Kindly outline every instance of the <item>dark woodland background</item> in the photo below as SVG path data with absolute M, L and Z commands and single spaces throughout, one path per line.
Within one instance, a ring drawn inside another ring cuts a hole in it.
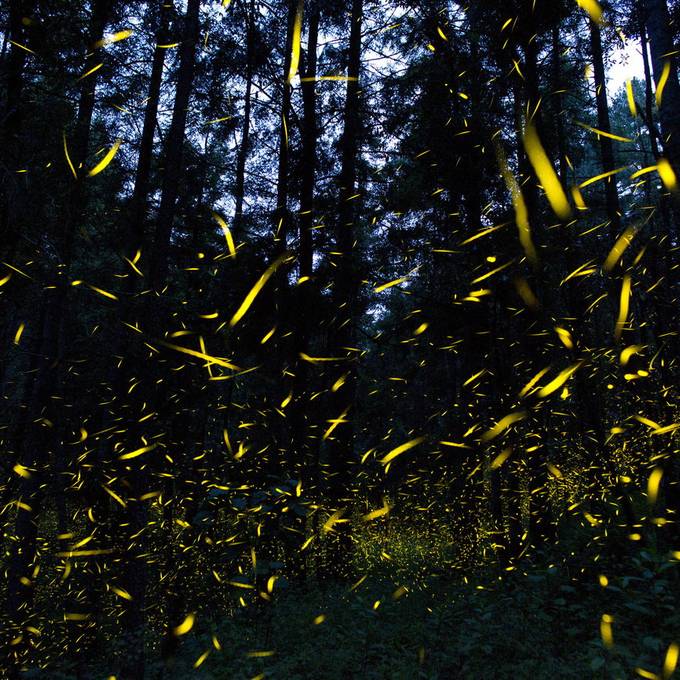
M 680 640 L 679 275 L 680 88 L 677 69 L 680 4 L 674 0 L 513 0 L 474 2 L 431 0 L 87 0 L 6 0 L 0 9 L 0 522 L 2 533 L 0 672 L 11 678 L 671 678 Z M 644 73 L 617 88 L 607 78 L 614 62 L 633 46 L 643 54 Z

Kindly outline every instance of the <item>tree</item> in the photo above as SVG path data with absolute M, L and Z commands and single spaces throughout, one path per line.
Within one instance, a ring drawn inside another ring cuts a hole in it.
M 44 500 L 44 487 L 43 476 L 48 472 L 49 458 L 48 439 L 34 421 L 40 421 L 49 407 L 50 391 L 61 378 L 59 363 L 64 353 L 64 316 L 68 287 L 64 280 L 72 263 L 76 224 L 83 215 L 86 192 L 82 174 L 79 178 L 75 168 L 80 168 L 87 156 L 95 101 L 96 77 L 82 79 L 79 93 L 77 114 L 74 129 L 77 142 L 72 147 L 73 158 L 69 161 L 73 169 L 75 181 L 65 201 L 63 219 L 57 238 L 61 263 L 65 270 L 54 273 L 55 282 L 41 303 L 46 307 L 41 315 L 40 362 L 33 370 L 26 390 L 31 408 L 18 430 L 23 436 L 18 464 L 36 473 L 22 478 L 20 495 L 27 500 L 21 513 L 17 515 L 15 530 L 16 542 L 9 561 L 8 574 L 7 611 L 10 627 L 16 631 L 31 622 L 34 586 L 29 575 L 38 567 L 37 526 Z M 85 62 L 87 75 L 95 69 L 103 35 L 112 7 L 110 0 L 94 0 L 85 39 L 90 52 Z M 53 454 L 59 458 L 64 453 L 57 448 Z
M 250 142 L 250 135 L 253 79 L 255 67 L 257 34 L 256 32 L 255 1 L 251 0 L 245 12 L 246 16 L 246 42 L 247 46 L 246 53 L 246 78 L 244 96 L 244 102 L 243 125 L 240 144 L 238 150 L 235 186 L 235 206 L 233 222 L 234 233 L 238 236 L 241 230 L 243 221 L 243 209 L 245 193 L 245 174 Z
M 657 86 L 657 100 L 664 141 L 665 152 L 676 170 L 680 167 L 678 159 L 680 155 L 680 86 L 678 82 L 677 67 L 674 59 L 664 56 L 672 54 L 673 48 L 673 40 L 670 28 L 670 22 L 666 0 L 644 0 L 644 7 L 646 11 L 646 24 L 651 50 L 653 71 Z M 659 86 L 665 73 L 666 84 L 659 97 Z
M 595 94 L 597 105 L 597 114 L 598 128 L 604 132 L 611 134 L 609 115 L 609 107 L 607 99 L 606 79 L 600 28 L 592 18 L 589 21 L 592 57 L 593 59 Z M 612 234 L 618 234 L 621 225 L 620 210 L 616 181 L 613 177 L 608 177 L 605 182 L 606 208 Z M 599 136 L 603 172 L 612 172 L 615 168 L 612 140 L 605 134 Z
M 163 152 L 163 179 L 160 204 L 156 221 L 153 243 L 154 248 L 150 265 L 150 278 L 152 286 L 159 291 L 164 285 L 168 270 L 169 251 L 181 176 L 187 120 L 196 62 L 196 55 L 200 34 L 200 0 L 189 0 L 184 20 L 172 120 L 165 140 Z
M 340 145 L 341 165 L 335 242 L 339 260 L 334 281 L 334 293 L 336 308 L 334 350 L 346 363 L 346 376 L 331 400 L 332 417 L 339 426 L 334 438 L 330 439 L 326 478 L 330 498 L 338 505 L 350 503 L 349 482 L 354 462 L 355 403 L 357 371 L 354 345 L 358 318 L 360 267 L 359 257 L 356 251 L 357 224 L 361 202 L 361 193 L 357 185 L 357 166 L 359 158 L 361 133 L 360 102 L 361 54 L 363 0 L 353 0 L 350 18 L 350 31 L 347 58 L 347 84 L 343 118 L 343 131 Z M 341 527 L 337 530 L 336 545 L 331 558 L 331 569 L 345 577 L 350 551 L 349 533 Z
M 137 252 L 141 250 L 145 242 L 145 228 L 154 141 L 165 61 L 167 49 L 159 46 L 169 44 L 170 35 L 169 31 L 171 15 L 173 11 L 173 3 L 161 0 L 157 9 L 158 28 L 156 34 L 156 43 L 154 47 L 147 99 L 146 103 L 133 191 L 130 203 L 128 235 L 123 244 L 123 248 L 128 252 L 130 258 L 134 258 Z

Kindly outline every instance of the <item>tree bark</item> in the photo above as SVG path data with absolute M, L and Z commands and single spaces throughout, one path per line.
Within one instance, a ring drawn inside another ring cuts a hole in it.
M 247 12 L 247 45 L 246 68 L 246 83 L 244 97 L 244 110 L 242 136 L 238 152 L 235 185 L 235 210 L 232 224 L 234 233 L 237 236 L 242 229 L 243 221 L 243 209 L 245 193 L 245 168 L 249 150 L 251 118 L 253 76 L 255 52 L 255 7 L 254 0 L 250 0 Z
M 538 181 L 533 172 L 527 156 L 521 143 L 524 133 L 524 125 L 528 122 L 532 122 L 538 132 L 540 138 L 544 139 L 541 109 L 539 105 L 541 99 L 538 60 L 538 48 L 536 36 L 531 32 L 523 36 L 522 49 L 524 56 L 524 68 L 525 80 L 523 88 L 515 88 L 514 105 L 516 131 L 519 142 L 518 152 L 520 177 L 525 178 L 535 178 L 531 181 L 522 183 L 522 190 L 530 218 L 538 215 L 539 202 Z
M 483 193 L 480 168 L 483 167 L 483 154 L 479 153 L 483 146 L 483 134 L 484 124 L 481 105 L 483 95 L 481 85 L 483 77 L 471 79 L 470 88 L 470 126 L 472 134 L 461 138 L 465 145 L 463 152 L 463 161 L 466 172 L 466 179 L 464 193 L 464 200 L 466 220 L 469 229 L 476 234 L 482 227 Z M 476 29 L 476 12 L 469 12 L 470 30 L 469 34 L 470 42 L 470 65 L 476 65 L 481 63 L 479 47 L 479 39 Z
M 640 42 L 645 82 L 645 100 L 644 104 L 645 118 L 645 123 L 648 130 L 650 141 L 650 147 L 655 160 L 657 161 L 661 155 L 658 144 L 656 125 L 654 125 L 652 80 L 651 69 L 649 59 L 646 24 L 644 18 L 644 11 L 641 3 L 638 3 L 637 10 Z
M 290 167 L 289 137 L 291 129 L 289 120 L 291 109 L 292 86 L 290 81 L 295 25 L 304 3 L 294 0 L 288 0 L 288 7 L 285 49 L 283 56 L 279 135 L 279 147 L 277 171 L 276 202 L 272 215 L 273 249 L 275 257 L 280 258 L 287 251 L 291 219 L 289 208 L 289 175 Z M 293 366 L 296 360 L 292 356 L 295 350 L 295 334 L 289 326 L 290 312 L 293 306 L 292 293 L 288 284 L 289 267 L 283 265 L 275 274 L 273 280 L 273 297 L 278 329 L 272 355 L 276 366 Z M 272 474 L 285 475 L 287 467 L 287 461 L 279 460 Z M 290 443 L 289 430 L 282 433 L 283 441 L 282 447 Z M 287 391 L 291 389 L 288 373 L 284 368 L 284 381 Z M 298 322 L 293 321 L 293 326 Z
M 563 186 L 567 185 L 567 179 L 568 166 L 566 160 L 566 141 L 564 131 L 563 108 L 563 98 L 562 93 L 563 85 L 562 78 L 560 29 L 558 24 L 554 24 L 551 34 L 552 48 L 552 87 L 553 91 L 552 95 L 555 99 L 556 104 L 555 109 L 559 178 Z
M 77 169 L 87 158 L 89 150 L 91 125 L 94 112 L 96 91 L 99 73 L 97 70 L 83 79 L 80 91 L 77 117 L 69 147 L 72 164 Z M 71 265 L 76 226 L 86 211 L 86 178 L 81 172 L 76 180 L 67 202 L 67 212 L 63 224 L 61 238 L 61 260 L 68 271 Z M 92 5 L 92 11 L 87 38 L 88 53 L 83 72 L 87 73 L 99 64 L 101 59 L 101 48 L 94 49 L 93 45 L 102 39 L 111 9 L 112 0 L 96 0 Z
M 294 415 L 291 422 L 293 431 L 294 449 L 301 451 L 305 448 L 304 417 L 303 411 L 308 373 L 308 365 L 298 359 L 300 352 L 307 352 L 309 346 L 311 303 L 311 297 L 316 287 L 312 280 L 313 272 L 313 237 L 315 194 L 316 162 L 318 134 L 316 103 L 317 47 L 320 15 L 319 4 L 315 2 L 309 15 L 307 48 L 301 68 L 303 108 L 302 127 L 302 149 L 299 230 L 298 270 L 300 278 L 304 277 L 308 279 L 298 288 L 299 311 L 296 315 L 294 356 L 292 361 L 297 362 L 293 390 L 295 397 Z
M 135 178 L 134 188 L 129 211 L 128 236 L 123 246 L 131 259 L 143 247 L 145 240 L 145 227 L 154 139 L 165 60 L 166 50 L 157 46 L 161 44 L 166 44 L 169 40 L 170 17 L 174 3 L 170 0 L 159 0 L 159 23 L 157 31 L 146 106 Z
M 658 109 L 663 139 L 664 154 L 673 166 L 676 176 L 680 179 L 680 85 L 678 81 L 677 58 L 670 18 L 666 0 L 641 0 L 646 13 L 646 27 L 651 49 L 652 67 L 657 86 L 657 91 L 666 63 L 670 68 Z M 666 466 L 667 472 L 664 482 L 666 506 L 673 518 L 670 528 L 669 537 L 671 545 L 676 545 L 680 539 L 680 468 L 677 462 Z M 676 195 L 671 207 L 675 235 L 680 229 L 680 209 Z
M 329 470 L 334 476 L 326 480 L 330 501 L 336 506 L 352 503 L 350 488 L 353 469 L 355 427 L 353 422 L 356 396 L 357 358 L 353 350 L 360 278 L 355 245 L 356 220 L 359 213 L 360 198 L 357 191 L 357 167 L 360 144 L 360 92 L 359 83 L 361 60 L 363 0 L 353 0 L 351 9 L 346 98 L 344 110 L 344 127 L 340 145 L 341 159 L 340 186 L 340 200 L 336 230 L 336 249 L 338 257 L 334 287 L 336 292 L 335 347 L 338 356 L 346 356 L 346 375 L 344 383 L 335 391 L 331 400 L 332 418 L 340 418 L 342 414 L 347 422 L 340 424 L 328 442 Z M 351 548 L 350 522 L 338 525 L 334 536 L 335 540 L 331 551 L 331 573 L 338 578 L 348 578 Z
M 673 34 L 666 0 L 642 0 L 646 11 L 646 26 L 651 48 L 653 73 L 658 87 L 666 62 L 671 66 L 659 108 L 659 115 L 664 141 L 664 151 L 674 168 L 676 175 L 680 176 L 680 85 L 678 81 L 677 65 L 676 61 L 677 57 L 674 53 Z
M 179 69 L 171 124 L 165 142 L 163 155 L 164 159 L 163 178 L 161 198 L 155 230 L 154 245 L 150 269 L 150 283 L 157 290 L 162 288 L 167 278 L 170 243 L 180 183 L 183 171 L 183 151 L 188 111 L 195 72 L 196 56 L 200 30 L 199 14 L 200 10 L 200 0 L 188 0 L 182 42 L 179 58 Z
M 609 107 L 607 99 L 606 81 L 600 27 L 593 21 L 589 19 L 591 44 L 595 84 L 598 121 L 598 128 L 607 133 L 611 132 L 610 126 Z M 606 209 L 612 235 L 616 237 L 621 227 L 620 207 L 616 180 L 613 176 L 605 179 L 605 193 Z M 612 139 L 600 134 L 599 139 L 603 171 L 608 172 L 615 169 L 615 165 Z
M 277 193 L 276 206 L 274 212 L 274 241 L 275 251 L 278 256 L 286 251 L 289 226 L 288 200 L 289 196 L 289 120 L 292 90 L 289 77 L 291 65 L 294 27 L 298 10 L 298 3 L 294 0 L 289 0 L 287 32 L 283 68 L 283 85 L 281 99 L 279 138 L 279 152 L 277 174 Z M 280 274 L 277 278 L 282 283 L 283 278 Z
M 309 21 L 305 67 L 302 73 L 303 120 L 302 143 L 302 182 L 300 199 L 299 256 L 299 272 L 301 277 L 312 276 L 313 264 L 313 252 L 312 229 L 314 225 L 314 194 L 318 130 L 317 123 L 315 84 L 317 73 L 317 49 L 319 22 L 319 5 L 315 3 Z
M 300 66 L 302 85 L 303 110 L 301 135 L 302 143 L 298 260 L 300 278 L 305 277 L 305 281 L 295 288 L 297 301 L 294 325 L 294 339 L 290 361 L 295 366 L 289 388 L 293 396 L 289 409 L 290 445 L 289 454 L 293 478 L 304 479 L 305 488 L 315 491 L 318 484 L 318 464 L 311 445 L 309 426 L 312 407 L 309 388 L 310 370 L 307 362 L 300 359 L 301 353 L 309 353 L 310 339 L 312 328 L 313 302 L 317 292 L 316 284 L 313 280 L 313 241 L 315 178 L 318 135 L 315 83 L 317 72 L 317 51 L 320 11 L 318 2 L 314 1 L 309 15 L 307 48 Z M 291 550 L 291 568 L 296 576 L 303 577 L 305 573 L 305 555 L 299 552 L 299 548 Z M 293 518 L 300 537 L 305 535 L 306 517 Z

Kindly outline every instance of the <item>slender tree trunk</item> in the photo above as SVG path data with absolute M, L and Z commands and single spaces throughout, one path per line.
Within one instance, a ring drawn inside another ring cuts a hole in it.
M 566 142 L 564 130 L 563 109 L 563 97 L 562 93 L 563 87 L 562 77 L 561 54 L 562 49 L 559 24 L 554 24 L 551 34 L 552 46 L 552 95 L 555 99 L 556 132 L 557 138 L 558 166 L 560 180 L 563 186 L 567 185 L 567 179 L 568 166 L 566 160 Z
M 89 150 L 91 125 L 94 112 L 96 89 L 98 81 L 98 72 L 97 71 L 83 79 L 80 91 L 77 118 L 69 143 L 69 150 L 72 163 L 76 169 L 86 160 Z M 67 211 L 62 230 L 60 258 L 68 271 L 71 264 L 76 228 L 86 209 L 86 177 L 82 171 L 78 175 L 67 202 Z M 111 8 L 112 0 L 96 0 L 93 4 L 90 24 L 87 39 L 88 54 L 84 67 L 84 73 L 88 72 L 101 62 L 101 48 L 94 49 L 93 45 L 102 39 Z
M 652 85 L 652 79 L 644 9 L 640 0 L 636 6 L 636 10 L 643 66 L 645 91 L 644 112 L 641 116 L 647 129 L 651 153 L 656 164 L 662 155 L 659 145 L 663 140 L 654 119 L 654 95 Z M 654 240 L 650 245 L 652 249 L 652 255 L 651 259 L 657 277 L 667 272 L 668 261 L 659 253 L 657 244 Z M 659 199 L 658 203 L 662 226 L 664 233 L 668 233 L 672 222 L 672 215 L 667 202 Z M 645 183 L 646 200 L 650 200 L 651 187 L 650 183 Z M 658 299 L 657 303 L 660 308 L 665 307 L 665 302 Z M 646 161 L 643 166 L 647 165 Z
M 677 55 L 674 43 L 674 36 L 666 0 L 641 0 L 646 13 L 646 27 L 650 44 L 654 77 L 656 81 L 658 98 L 658 87 L 664 73 L 664 69 L 668 67 L 668 75 L 658 107 L 663 143 L 664 154 L 673 166 L 676 176 L 680 179 L 680 85 L 678 81 Z M 664 482 L 666 506 L 673 516 L 669 538 L 671 545 L 675 548 L 680 542 L 680 466 L 676 463 L 667 466 L 667 473 Z M 680 230 L 680 210 L 677 195 L 671 205 L 673 230 L 676 235 Z
M 357 369 L 357 357 L 353 350 L 358 310 L 359 269 L 355 247 L 357 217 L 359 213 L 360 197 L 357 191 L 357 169 L 361 120 L 359 82 L 361 62 L 363 0 L 353 0 L 351 9 L 346 98 L 344 112 L 344 126 L 340 147 L 341 156 L 340 195 L 336 233 L 336 248 L 338 255 L 335 283 L 337 305 L 334 346 L 338 356 L 347 356 L 346 366 L 341 367 L 346 374 L 344 382 L 336 391 L 331 400 L 332 418 L 340 418 L 343 413 L 346 421 L 337 427 L 333 437 L 328 440 L 329 470 L 334 476 L 327 480 L 330 501 L 337 507 L 351 504 L 350 488 L 354 459 L 354 429 Z M 340 578 L 347 578 L 351 551 L 350 522 L 337 526 L 333 548 L 331 573 Z
M 524 97 L 522 101 L 521 91 L 516 90 L 515 99 L 515 120 L 517 133 L 520 144 L 518 150 L 520 175 L 524 178 L 535 178 L 530 163 L 520 143 L 524 133 L 523 122 L 532 122 L 538 132 L 540 138 L 544 139 L 542 117 L 540 103 L 541 99 L 538 60 L 538 46 L 535 37 L 532 33 L 524 37 L 523 44 L 525 84 L 523 91 Z M 539 215 L 539 204 L 538 183 L 534 180 L 521 184 L 530 219 Z M 526 121 L 521 120 L 523 113 Z M 522 113 L 522 102 L 525 105 Z
M 363 0 L 353 0 L 352 4 L 346 97 L 344 112 L 344 127 L 341 144 L 340 203 L 338 211 L 339 216 L 336 240 L 341 255 L 339 277 L 340 290 L 344 292 L 343 301 L 353 302 L 356 292 L 354 244 L 355 238 L 355 220 L 359 210 L 360 198 L 357 194 L 357 166 L 359 151 L 360 115 L 359 79 L 361 64 L 361 38 L 363 7 Z M 352 316 L 353 307 L 341 313 L 346 317 L 341 324 L 344 328 L 351 328 L 355 320 Z
M 320 13 L 318 3 L 315 1 L 309 17 L 307 50 L 301 70 L 303 107 L 302 130 L 302 147 L 298 261 L 300 278 L 309 279 L 299 287 L 299 310 L 296 316 L 296 326 L 295 359 L 303 352 L 308 350 L 310 329 L 311 297 L 316 287 L 312 280 L 313 272 L 313 233 L 314 221 L 316 164 L 318 133 L 316 104 L 317 49 Z M 294 391 L 298 407 L 302 406 L 308 374 L 307 363 L 298 361 Z M 305 438 L 301 431 L 294 436 L 299 445 L 303 445 Z M 296 408 L 297 415 L 303 417 L 300 408 Z M 303 427 L 302 421 L 296 427 Z
M 645 82 L 645 100 L 644 104 L 645 120 L 649 135 L 652 154 L 657 162 L 661 155 L 658 144 L 658 133 L 655 125 L 654 125 L 653 104 L 654 97 L 652 87 L 652 77 L 648 51 L 647 32 L 642 5 L 639 2 L 637 8 L 640 42 Z
M 256 28 L 255 23 L 255 7 L 254 0 L 250 0 L 247 12 L 247 44 L 246 83 L 244 97 L 244 110 L 242 136 L 238 152 L 235 185 L 235 211 L 232 225 L 234 234 L 238 235 L 242 228 L 243 222 L 243 209 L 245 193 L 245 168 L 249 150 L 251 117 L 253 74 L 254 69 Z
M 301 205 L 299 235 L 300 250 L 299 255 L 299 272 L 301 277 L 312 276 L 313 262 L 313 252 L 312 231 L 314 224 L 314 195 L 318 130 L 317 123 L 315 81 L 317 74 L 317 49 L 319 22 L 319 8 L 316 2 L 309 19 L 308 38 L 305 66 L 302 76 L 304 80 L 302 84 L 303 109 L 302 156 L 302 182 L 300 200 Z
M 181 49 L 179 59 L 179 68 L 172 119 L 165 143 L 163 155 L 164 161 L 161 200 L 155 229 L 154 248 L 151 261 L 150 274 L 151 285 L 158 290 L 163 287 L 167 276 L 170 244 L 172 231 L 183 168 L 183 151 L 188 111 L 193 83 L 200 29 L 199 15 L 201 0 L 188 0 Z
M 463 161 L 467 170 L 466 174 L 467 180 L 465 184 L 464 198 L 467 226 L 472 232 L 477 233 L 482 227 L 483 193 L 482 189 L 483 183 L 481 176 L 483 164 L 483 158 L 480 150 L 483 146 L 483 119 L 481 105 L 483 95 L 481 85 L 483 77 L 471 79 L 470 88 L 470 125 L 472 134 L 463 138 L 466 147 Z M 472 31 L 470 33 L 470 64 L 480 64 L 479 39 L 474 27 L 474 18 L 476 13 L 470 12 L 470 19 Z
M 129 213 L 128 236 L 123 246 L 131 258 L 141 249 L 145 239 L 145 227 L 154 139 L 165 60 L 166 50 L 157 46 L 169 42 L 169 25 L 174 3 L 170 0 L 159 0 L 159 22 L 156 38 L 142 132 L 133 193 L 130 204 Z
M 303 3 L 296 0 L 289 0 L 285 49 L 283 64 L 279 135 L 279 149 L 277 173 L 277 188 L 276 205 L 273 212 L 273 246 L 275 257 L 280 257 L 287 251 L 291 218 L 289 208 L 289 167 L 290 155 L 289 150 L 290 120 L 292 87 L 290 81 L 290 72 L 292 60 L 293 39 L 296 21 L 301 21 L 302 17 L 297 15 L 302 12 Z M 292 336 L 288 334 L 289 313 L 291 306 L 288 282 L 288 267 L 281 267 L 274 277 L 274 296 L 276 309 L 278 332 L 276 338 L 276 361 L 282 363 L 290 357 Z
M 542 98 L 539 65 L 539 49 L 535 35 L 530 30 L 523 35 L 522 45 L 524 60 L 525 83 L 523 89 L 518 82 L 514 89 L 514 112 L 519 146 L 517 152 L 521 177 L 532 179 L 522 184 L 522 191 L 537 245 L 549 245 L 547 229 L 538 229 L 543 223 L 538 190 L 539 181 L 530 164 L 521 140 L 524 134 L 523 117 L 534 125 L 541 140 L 546 138 L 540 103 Z M 510 552 L 511 556 L 517 557 L 529 547 L 540 548 L 553 538 L 553 519 L 546 492 L 547 472 L 539 453 L 533 452 L 525 456 L 528 475 L 525 489 L 518 486 L 509 492 L 509 499 L 519 503 L 515 508 L 521 508 L 520 500 L 525 492 L 528 494 L 527 539 L 520 552 Z M 528 326 L 522 340 L 523 346 L 530 356 L 540 356 L 543 348 L 536 335 L 546 324 L 546 311 L 555 313 L 555 292 L 549 278 L 550 273 L 540 260 L 533 264 L 533 272 L 527 272 L 528 278 L 533 279 L 531 284 L 542 304 L 540 309 L 526 311 L 526 322 Z M 525 5 L 526 17 L 534 17 L 534 3 Z M 508 475 L 509 483 L 521 485 L 522 481 L 519 475 Z M 515 551 L 519 546 L 511 530 L 509 543 Z M 517 525 L 512 525 L 513 532 Z
M 607 99 L 606 81 L 600 28 L 593 20 L 589 21 L 590 28 L 591 48 L 593 62 L 598 120 L 598 128 L 607 133 L 611 132 L 610 126 L 609 107 Z M 610 224 L 610 230 L 613 236 L 617 236 L 621 226 L 620 207 L 616 180 L 613 176 L 605 179 L 605 193 L 606 209 Z M 608 172 L 615 169 L 615 165 L 612 139 L 600 134 L 599 139 L 603 171 Z
M 200 16 L 201 0 L 188 0 L 184 22 L 172 118 L 163 148 L 163 178 L 160 204 L 156 221 L 152 256 L 149 275 L 151 286 L 158 291 L 162 290 L 168 277 L 171 241 L 181 180 L 184 174 L 184 148 L 189 107 L 193 87 L 200 33 Z M 182 614 L 177 595 L 168 581 L 165 597 L 165 631 L 162 643 L 162 655 L 168 669 L 172 667 L 176 640 L 172 631 L 180 622 Z M 168 479 L 166 485 L 164 520 L 160 530 L 170 551 L 173 544 L 174 483 Z M 164 324 L 163 313 L 155 313 L 147 306 L 150 327 L 153 334 L 160 334 Z M 128 577 L 141 596 L 145 588 L 145 578 L 134 584 L 134 562 L 129 562 L 128 567 Z M 132 517 L 132 525 L 144 523 L 146 510 L 140 506 Z M 159 403 L 160 395 L 150 393 L 149 402 L 160 412 L 167 408 L 167 404 Z M 173 418 L 173 431 L 186 425 L 183 412 L 177 412 Z M 129 612 L 141 629 L 145 617 Z
M 136 470 L 129 475 L 124 465 L 119 464 L 118 474 L 129 479 L 129 500 L 127 509 L 122 513 L 100 499 L 101 513 L 107 513 L 110 527 L 121 524 L 127 527 L 128 536 L 132 537 L 121 561 L 121 584 L 132 599 L 124 602 L 121 622 L 124 633 L 121 676 L 133 680 L 141 680 L 146 672 L 144 636 L 147 572 L 145 553 L 147 549 L 146 531 L 148 519 L 148 512 L 145 502 L 138 499 L 147 488 L 149 477 L 147 470 Z M 138 251 L 144 252 L 147 248 L 146 224 L 155 131 L 157 122 L 166 50 L 157 46 L 170 42 L 170 22 L 174 7 L 172 0 L 158 0 L 158 24 L 147 97 L 133 192 L 128 212 L 127 235 L 121 249 L 131 260 Z M 128 396 L 129 385 L 125 381 L 132 374 L 140 374 L 145 370 L 136 359 L 134 348 L 130 347 L 129 333 L 121 323 L 118 338 L 118 354 L 124 357 L 124 366 L 116 366 L 110 380 L 119 405 L 129 399 L 132 406 L 143 411 L 143 399 L 139 402 L 140 394 Z M 135 315 L 133 298 L 139 279 L 129 270 L 125 285 L 127 295 L 123 301 L 120 314 L 123 319 Z M 128 450 L 135 447 L 140 435 L 138 428 L 130 424 L 127 431 Z
M 307 48 L 301 68 L 303 108 L 302 127 L 302 146 L 298 261 L 300 277 L 307 279 L 295 289 L 297 302 L 291 362 L 295 367 L 290 387 L 293 398 L 289 408 L 290 445 L 289 456 L 295 478 L 304 480 L 304 487 L 314 494 L 318 483 L 316 458 L 313 454 L 308 428 L 313 407 L 310 401 L 309 377 L 310 373 L 309 365 L 300 359 L 300 353 L 309 353 L 310 337 L 312 326 L 313 302 L 317 289 L 313 278 L 313 247 L 314 203 L 318 130 L 317 123 L 315 81 L 317 73 L 317 49 L 320 13 L 318 2 L 314 1 L 309 15 Z M 291 549 L 292 571 L 301 578 L 305 572 L 305 555 L 299 552 L 299 547 Z M 307 521 L 303 516 L 295 521 L 300 536 L 304 537 Z
M 666 0 L 643 0 L 643 4 L 646 11 L 646 26 L 651 48 L 653 73 L 658 87 L 665 66 L 668 62 L 670 68 L 659 107 L 659 115 L 664 141 L 664 152 L 675 169 L 676 175 L 680 176 L 680 85 L 678 81 L 677 62 L 670 19 Z
M 292 58 L 292 51 L 294 27 L 297 15 L 301 9 L 296 0 L 289 0 L 287 32 L 283 68 L 283 86 L 281 100 L 279 138 L 279 153 L 277 175 L 277 200 L 274 212 L 274 235 L 275 253 L 280 254 L 286 251 L 289 225 L 288 201 L 289 197 L 289 140 L 290 126 L 289 121 L 292 89 L 289 78 Z M 279 281 L 284 277 L 278 276 Z
M 296 0 L 288 0 L 288 8 L 285 47 L 281 74 L 282 78 L 279 130 L 279 147 L 277 173 L 276 202 L 272 215 L 273 245 L 274 254 L 278 259 L 286 252 L 290 235 L 291 217 L 289 209 L 289 180 L 290 164 L 289 137 L 291 130 L 290 120 L 292 88 L 290 74 L 292 59 L 293 44 L 296 22 L 302 22 L 303 2 Z M 293 366 L 295 360 L 290 361 L 295 348 L 295 335 L 289 325 L 290 313 L 293 306 L 292 299 L 293 295 L 288 284 L 289 267 L 284 266 L 277 271 L 273 279 L 273 293 L 277 324 L 277 333 L 274 340 L 273 357 L 274 370 L 279 370 L 279 366 Z M 285 474 L 287 462 L 280 459 L 271 473 L 281 475 Z M 290 443 L 289 433 L 291 429 L 285 427 L 279 434 L 282 440 L 279 445 L 283 447 Z M 285 376 L 286 389 L 290 390 L 289 380 L 290 376 Z

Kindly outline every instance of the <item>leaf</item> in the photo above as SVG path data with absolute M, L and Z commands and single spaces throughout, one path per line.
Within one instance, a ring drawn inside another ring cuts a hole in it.
M 605 664 L 605 659 L 600 656 L 593 658 L 590 663 L 590 668 L 592 671 L 596 671 L 602 668 Z
M 625 602 L 623 606 L 630 610 L 646 616 L 655 617 L 655 612 L 635 602 L 627 601 L 629 602 Z

